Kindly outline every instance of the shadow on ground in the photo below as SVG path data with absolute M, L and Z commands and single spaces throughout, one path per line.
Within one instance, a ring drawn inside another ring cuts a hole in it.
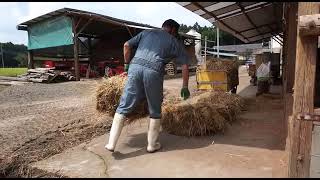
M 159 137 L 162 147 L 159 151 L 160 152 L 175 151 L 180 150 L 204 148 L 212 144 L 214 138 L 210 137 L 194 137 L 190 138 L 179 136 L 172 135 L 164 132 L 162 132 Z M 145 132 L 146 133 L 135 134 L 131 136 L 126 145 L 132 148 L 136 148 L 139 150 L 128 153 L 123 153 L 116 151 L 111 155 L 117 160 L 131 158 L 147 154 L 149 153 L 146 151 L 147 141 L 147 133 Z

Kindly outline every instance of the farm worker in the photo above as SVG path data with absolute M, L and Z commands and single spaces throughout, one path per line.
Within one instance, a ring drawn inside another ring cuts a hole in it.
M 266 58 L 264 58 L 261 64 L 257 70 L 257 82 L 258 80 L 257 87 L 257 91 L 256 96 L 258 96 L 264 93 L 270 92 L 269 91 L 270 85 L 269 80 L 270 82 L 270 62 L 268 62 Z
M 165 66 L 171 59 L 175 58 L 178 64 L 182 64 L 183 84 L 181 91 L 181 96 L 185 99 L 189 97 L 190 93 L 188 89 L 189 73 L 188 67 L 190 60 L 182 43 L 178 42 L 178 30 L 180 26 L 177 22 L 171 19 L 167 19 L 163 24 L 161 29 L 144 30 L 124 44 L 124 51 L 125 71 L 128 72 L 128 79 L 121 97 L 120 102 L 115 114 L 110 132 L 109 141 L 105 147 L 107 149 L 112 152 L 114 151 L 116 144 L 121 132 L 126 115 L 132 111 L 138 103 L 145 97 L 147 101 L 150 119 L 149 123 L 147 139 L 148 143 L 147 148 L 147 152 L 155 152 L 161 148 L 158 138 L 160 129 L 161 110 L 161 106 L 163 99 L 163 85 L 165 70 L 164 72 Z M 136 49 L 136 53 L 132 59 L 130 60 L 132 49 Z

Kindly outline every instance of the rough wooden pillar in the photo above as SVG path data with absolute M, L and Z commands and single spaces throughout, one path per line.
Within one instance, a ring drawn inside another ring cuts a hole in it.
M 288 93 L 292 93 L 293 91 L 292 89 L 294 85 L 295 73 L 296 52 L 297 28 L 297 18 L 298 3 L 296 2 L 292 2 L 288 3 L 288 23 L 287 21 L 288 29 L 288 37 L 287 35 L 288 41 L 288 45 L 286 50 L 287 52 L 287 71 L 286 78 L 287 76 L 286 91 Z
M 34 67 L 33 50 L 32 52 L 32 50 L 28 50 L 28 69 L 33 69 Z
M 291 148 L 289 152 L 289 177 L 309 177 L 310 168 L 311 152 L 312 128 L 313 124 L 312 121 L 301 120 L 296 117 L 300 113 L 313 113 L 314 109 L 314 94 L 316 62 L 318 36 L 300 36 L 297 30 L 296 57 L 295 79 L 294 90 L 293 117 L 293 127 L 291 137 Z M 314 14 L 319 12 L 319 7 L 318 3 L 310 2 L 299 2 L 298 7 L 298 16 L 310 14 Z
M 72 20 L 73 24 L 73 28 L 72 26 L 73 32 L 73 34 L 74 38 L 73 36 L 74 48 L 74 61 L 76 81 L 80 81 L 80 77 L 79 62 L 79 45 L 78 36 L 76 28 L 76 20 L 74 17 Z
M 292 119 L 291 114 L 292 116 L 293 102 L 293 88 L 295 76 L 296 51 L 297 27 L 297 23 L 298 15 L 297 17 L 298 6 L 298 2 L 291 2 L 289 3 L 285 3 L 285 23 L 284 46 L 284 70 L 283 77 L 284 81 L 283 85 L 284 101 L 284 115 L 286 126 L 287 139 L 286 140 L 286 149 L 289 150 L 291 149 L 291 139 L 292 123 Z

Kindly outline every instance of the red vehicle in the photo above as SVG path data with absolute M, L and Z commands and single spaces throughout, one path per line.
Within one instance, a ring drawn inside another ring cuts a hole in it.
M 95 68 L 91 67 L 92 71 L 90 72 L 89 77 L 105 76 L 109 77 L 122 74 L 124 71 L 124 66 L 120 64 L 120 60 L 116 60 L 112 59 L 104 61 L 100 61 L 95 63 Z M 52 61 L 48 60 L 43 62 L 44 67 L 49 68 L 55 67 L 56 69 L 63 70 L 74 70 L 74 62 L 72 61 Z M 80 62 L 79 66 L 80 76 L 85 77 L 87 72 L 88 66 L 89 66 L 87 62 L 85 63 Z
M 106 61 L 101 61 L 97 63 L 98 69 L 99 72 L 105 76 L 109 77 L 122 74 L 124 71 L 124 66 L 120 64 L 120 61 L 118 60 L 111 59 Z

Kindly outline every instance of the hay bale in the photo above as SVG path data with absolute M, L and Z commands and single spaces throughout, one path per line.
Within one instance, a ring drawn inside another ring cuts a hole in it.
M 220 58 L 209 58 L 211 59 L 207 59 L 206 63 L 202 64 L 204 65 L 199 66 L 199 70 L 214 71 L 223 71 L 227 73 L 227 82 L 230 87 L 231 87 L 235 86 L 239 84 L 239 79 L 238 74 L 239 64 L 237 61 L 233 60 L 224 59 Z
M 127 78 L 126 76 L 117 75 L 104 80 L 101 84 L 99 84 L 96 90 L 96 108 L 99 112 L 106 113 L 110 116 L 114 116 L 116 110 L 119 105 L 121 96 L 123 92 Z M 128 114 L 127 118 L 131 121 L 148 115 L 148 111 L 147 102 L 146 100 L 142 100 L 140 104 L 138 104 L 134 111 L 132 113 Z
M 220 71 L 224 71 L 229 72 L 235 69 L 238 69 L 239 65 L 238 61 L 225 59 L 219 58 L 211 58 L 206 60 L 206 63 L 205 63 L 199 67 L 200 69 L 207 70 Z
M 209 91 L 193 97 L 185 101 L 182 101 L 177 99 L 169 101 L 167 100 L 164 102 L 162 116 L 162 126 L 165 131 L 171 134 L 182 136 L 200 136 L 213 134 L 220 131 L 224 131 L 228 124 L 235 120 L 237 115 L 241 110 L 242 105 L 242 101 L 238 95 L 217 91 Z

